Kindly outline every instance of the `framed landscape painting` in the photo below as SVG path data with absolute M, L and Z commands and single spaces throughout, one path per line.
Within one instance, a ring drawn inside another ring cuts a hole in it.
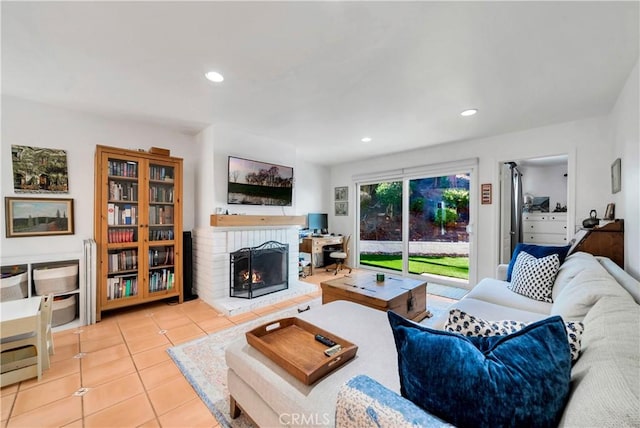
M 68 235 L 74 233 L 73 199 L 26 198 L 10 197 L 5 197 L 6 233 L 6 238 L 58 235 Z

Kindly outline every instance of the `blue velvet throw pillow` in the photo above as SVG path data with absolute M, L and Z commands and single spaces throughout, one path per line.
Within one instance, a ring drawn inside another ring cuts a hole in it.
M 560 316 L 555 316 L 530 324 L 510 335 L 487 337 L 467 337 L 454 333 L 431 329 L 417 324 L 389 311 L 388 315 L 397 348 L 401 395 L 427 411 L 459 427 L 521 427 L 525 426 L 546 427 L 558 426 L 570 389 L 571 361 L 565 326 Z
M 542 258 L 554 254 L 558 254 L 560 266 L 564 261 L 571 246 L 572 245 L 562 246 L 546 246 L 531 244 L 518 243 L 513 252 L 507 271 L 507 281 L 511 283 L 511 279 L 514 265 L 520 252 L 523 251 L 537 258 Z

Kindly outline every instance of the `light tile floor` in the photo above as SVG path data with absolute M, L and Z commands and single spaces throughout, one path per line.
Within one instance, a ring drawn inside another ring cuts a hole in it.
M 218 423 L 183 376 L 166 352 L 166 348 L 248 321 L 289 306 L 303 306 L 305 302 L 320 296 L 320 289 L 315 292 L 247 313 L 229 317 L 221 315 L 207 304 L 198 299 L 180 305 L 157 302 L 122 311 L 105 313 L 100 323 L 54 334 L 55 353 L 50 368 L 44 372 L 41 381 L 29 380 L 1 388 L 1 428 L 9 427 L 217 427 Z M 320 271 L 304 281 L 317 284 L 334 274 Z

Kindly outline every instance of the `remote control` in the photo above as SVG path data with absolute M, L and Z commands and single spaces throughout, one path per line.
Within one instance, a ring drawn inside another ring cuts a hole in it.
M 339 352 L 340 350 L 341 352 L 341 345 L 336 345 L 329 348 L 324 351 L 325 355 L 329 356 L 330 357 Z
M 315 335 L 315 340 L 327 346 L 332 347 L 336 345 L 336 342 L 335 342 L 328 338 L 322 335 L 318 334 Z

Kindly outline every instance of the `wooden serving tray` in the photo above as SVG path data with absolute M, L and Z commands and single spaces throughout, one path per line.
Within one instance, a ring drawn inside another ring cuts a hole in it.
M 310 385 L 353 358 L 356 354 L 358 347 L 352 343 L 312 324 L 295 317 L 291 317 L 278 320 L 265 324 L 246 333 L 247 342 L 306 385 Z M 324 352 L 328 347 L 315 340 L 315 334 L 320 334 L 332 340 L 342 346 L 341 350 L 329 358 Z

